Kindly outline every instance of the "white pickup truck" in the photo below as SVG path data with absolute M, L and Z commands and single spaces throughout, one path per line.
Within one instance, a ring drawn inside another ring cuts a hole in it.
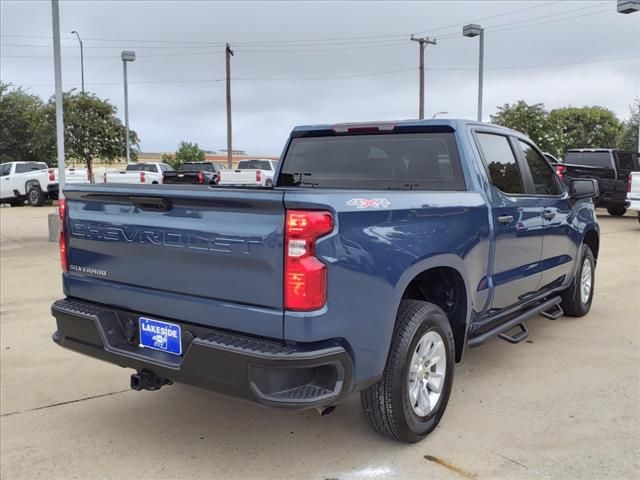
M 273 186 L 273 179 L 277 164 L 277 160 L 265 159 L 251 159 L 247 160 L 240 160 L 235 170 L 221 170 L 218 185 L 252 185 L 269 187 Z
M 57 199 L 58 193 L 58 168 L 49 168 L 45 162 L 8 162 L 0 165 L 0 203 L 8 203 L 12 206 L 22 206 L 26 200 L 32 206 L 42 206 L 49 200 Z M 66 182 L 70 184 L 88 183 L 87 169 L 66 169 Z
M 640 223 L 640 172 L 631 172 L 628 179 L 627 196 L 627 209 L 637 211 L 638 219 Z
M 128 165 L 124 171 L 116 171 L 114 172 L 106 171 L 102 174 L 102 178 L 94 174 L 96 183 L 111 183 L 134 184 L 159 184 L 163 183 L 163 172 L 168 171 L 173 171 L 173 168 L 167 164 L 159 162 L 152 162 L 148 163 L 132 163 Z

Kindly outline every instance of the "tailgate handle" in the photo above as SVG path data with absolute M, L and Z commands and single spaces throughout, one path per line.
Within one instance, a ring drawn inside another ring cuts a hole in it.
M 166 198 L 158 197 L 129 197 L 130 200 L 134 205 L 143 210 L 160 211 L 168 211 L 172 209 L 172 202 Z

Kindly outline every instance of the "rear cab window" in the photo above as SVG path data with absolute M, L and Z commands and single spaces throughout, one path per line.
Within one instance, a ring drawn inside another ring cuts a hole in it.
M 612 158 L 611 153 L 607 151 L 595 152 L 586 152 L 570 151 L 565 154 L 564 162 L 565 164 L 597 167 L 612 168 Z
M 240 160 L 236 169 L 241 170 L 272 170 L 272 165 L 270 161 L 266 160 Z
M 292 138 L 284 158 L 278 181 L 278 186 L 347 189 L 428 190 L 447 191 L 465 191 L 466 187 L 454 135 L 454 133 L 392 133 Z
M 184 172 L 197 172 L 201 171 L 210 172 L 216 171 L 213 164 L 209 163 L 185 163 L 181 166 L 180 170 Z

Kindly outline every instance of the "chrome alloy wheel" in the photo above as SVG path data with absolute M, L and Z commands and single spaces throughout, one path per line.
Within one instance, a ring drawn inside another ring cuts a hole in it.
M 444 340 L 436 331 L 429 331 L 424 334 L 417 344 L 411 359 L 408 380 L 409 401 L 415 414 L 422 417 L 427 415 L 436 407 L 444 385 L 447 361 Z
M 588 304 L 591 293 L 592 285 L 592 270 L 591 263 L 588 258 L 585 258 L 583 263 L 581 276 L 580 287 L 581 300 L 583 304 Z

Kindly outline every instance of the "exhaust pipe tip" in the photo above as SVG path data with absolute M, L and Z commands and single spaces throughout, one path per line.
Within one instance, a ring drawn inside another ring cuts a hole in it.
M 334 405 L 330 405 L 330 406 L 319 407 L 315 407 L 315 409 L 321 417 L 322 416 L 326 416 L 330 414 L 334 411 L 336 407 Z

